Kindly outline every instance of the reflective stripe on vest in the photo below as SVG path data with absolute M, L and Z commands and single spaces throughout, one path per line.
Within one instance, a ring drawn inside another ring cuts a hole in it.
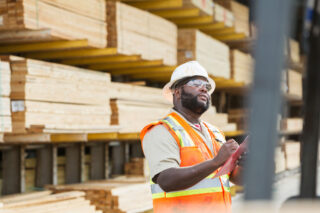
M 182 190 L 170 192 L 165 193 L 158 184 L 156 184 L 151 181 L 151 186 L 152 198 L 154 199 L 168 197 L 175 197 L 189 195 L 202 194 L 207 193 L 222 192 L 221 181 L 220 183 L 219 177 L 217 177 L 213 179 L 212 177 L 212 173 L 211 175 L 201 181 L 193 186 L 188 188 L 184 190 Z M 221 176 L 222 181 L 225 191 L 230 192 L 230 187 L 229 182 L 228 175 L 224 175 L 226 176 Z

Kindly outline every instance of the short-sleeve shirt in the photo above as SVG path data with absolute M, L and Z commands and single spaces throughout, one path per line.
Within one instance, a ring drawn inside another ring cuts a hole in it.
M 176 141 L 169 131 L 162 125 L 157 125 L 147 132 L 143 140 L 143 148 L 146 159 L 147 159 L 150 171 L 150 177 L 152 178 L 156 175 L 165 170 L 171 168 L 180 168 L 180 149 Z M 183 117 L 181 114 L 174 110 L 171 110 L 176 113 L 186 121 L 202 138 L 214 156 L 214 149 L 210 135 L 207 129 L 204 125 L 202 121 L 200 121 L 200 129 L 196 126 Z

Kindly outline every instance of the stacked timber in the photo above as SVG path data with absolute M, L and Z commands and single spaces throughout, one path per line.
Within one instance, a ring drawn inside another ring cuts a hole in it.
M 228 114 L 226 113 L 218 113 L 216 112 L 216 108 L 212 106 L 210 106 L 208 110 L 202 115 L 201 119 L 204 121 L 217 127 L 223 131 L 225 132 L 230 131 L 236 131 L 237 129 L 237 124 L 235 123 L 228 123 Z
M 196 8 L 200 10 L 200 14 L 203 15 L 213 15 L 213 9 L 212 11 L 213 6 L 213 2 L 210 0 L 183 0 L 183 8 Z
M 285 171 L 286 169 L 286 163 L 285 154 L 283 150 L 284 147 L 280 146 L 275 148 L 275 173 L 279 173 Z
M 288 44 L 289 50 L 288 49 L 289 54 L 288 55 L 290 60 L 295 63 L 299 63 L 301 62 L 300 59 L 300 51 L 299 42 L 295 40 L 291 39 L 289 39 L 289 46 Z
M 2 197 L 0 200 L 0 212 L 5 213 L 23 213 L 27 212 L 48 213 L 63 213 L 67 212 L 90 213 L 97 213 L 102 211 L 97 211 L 93 205 L 90 205 L 90 201 L 86 200 L 84 197 L 86 193 L 77 191 L 54 194 L 50 191 L 45 191 L 41 192 L 36 192 L 25 194 L 13 195 Z
M 172 23 L 162 18 L 145 11 L 133 7 L 119 2 L 109 1 L 107 3 L 108 40 L 108 47 L 113 47 L 117 48 L 118 53 L 132 55 L 132 54 L 141 55 L 142 59 L 151 60 L 163 60 L 164 65 L 176 65 L 177 61 L 177 27 Z
M 119 125 L 119 132 L 126 133 L 135 133 L 140 132 L 143 127 L 148 124 L 164 117 L 168 114 L 172 106 L 166 102 L 162 96 L 162 90 L 157 88 L 146 87 L 120 83 L 111 83 L 111 89 L 109 94 L 111 99 L 110 103 L 112 112 L 111 119 L 111 125 Z
M 303 119 L 301 118 L 286 118 L 281 120 L 281 130 L 286 131 L 298 131 L 296 132 L 302 131 L 303 127 Z
M 247 122 L 248 117 L 248 113 L 246 109 L 242 108 L 237 108 L 239 109 L 228 109 L 228 122 L 231 122 L 236 123 L 238 131 L 239 130 L 247 130 L 248 128 L 248 120 Z
M 193 60 L 197 60 L 208 72 L 209 76 L 220 77 L 230 79 L 230 60 L 229 47 L 225 44 L 197 30 L 193 29 L 180 29 L 178 35 L 178 63 L 181 64 L 188 61 Z
M 66 39 L 70 40 L 79 39 L 87 39 L 90 46 L 104 48 L 107 44 L 106 4 L 104 0 L 86 0 L 68 1 L 58 0 L 54 1 L 46 0 L 21 0 L 17 1 L 7 0 L 2 0 L 0 4 L 0 18 L 3 22 L 0 26 L 0 30 L 27 30 L 50 29 L 50 37 L 57 39 Z
M 48 186 L 49 189 L 56 192 L 77 191 L 81 191 L 85 192 L 85 198 L 89 200 L 92 205 L 95 205 L 97 210 L 102 210 L 104 213 L 141 212 L 152 209 L 152 200 L 151 196 L 150 185 L 143 180 L 138 181 L 134 177 L 132 182 L 129 177 L 125 179 L 123 180 L 109 180 L 89 182 L 79 184 L 65 185 Z
M 235 22 L 233 13 L 229 10 L 222 6 L 218 4 L 214 4 L 214 20 L 217 22 L 223 22 L 226 27 L 233 27 Z
M 231 53 L 231 78 L 238 82 L 244 82 L 245 84 L 249 84 L 252 82 L 254 61 L 253 57 L 249 54 L 244 53 L 238 50 L 232 50 Z
M 1 136 L 3 132 L 11 132 L 12 130 L 11 116 L 10 105 L 10 99 L 9 97 L 11 88 L 10 87 L 10 83 L 11 73 L 10 66 L 9 62 L 0 60 L 0 132 Z
M 292 70 L 289 69 L 287 72 L 287 86 L 288 90 L 287 91 L 289 95 L 293 95 L 301 98 L 302 96 L 303 91 L 302 78 L 302 74 L 299 72 Z
M 249 15 L 249 11 L 248 7 L 233 0 L 213 0 L 217 3 L 228 9 L 233 13 L 234 17 L 234 23 L 235 31 L 238 33 L 243 33 L 247 36 L 251 35 L 250 34 Z
M 132 158 L 131 157 L 130 162 L 126 163 L 125 166 L 124 171 L 125 169 L 125 175 L 130 176 L 139 176 L 148 177 L 150 176 L 149 171 L 148 165 L 147 164 L 147 160 L 144 158 Z
M 110 75 L 106 73 L 102 73 L 68 66 L 28 59 L 11 61 L 12 74 L 11 78 L 12 120 L 14 133 L 41 132 L 97 132 L 110 130 L 109 120 L 110 120 L 110 112 L 109 99 L 107 91 L 110 85 Z
M 284 149 L 286 161 L 286 169 L 294 169 L 300 166 L 300 142 L 296 141 L 286 141 L 284 144 Z

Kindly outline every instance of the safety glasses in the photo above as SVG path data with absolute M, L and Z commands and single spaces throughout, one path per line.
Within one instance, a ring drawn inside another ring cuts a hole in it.
M 202 88 L 204 86 L 208 92 L 209 91 L 213 88 L 212 87 L 211 84 L 206 81 L 198 79 L 193 79 L 189 81 L 185 84 L 185 85 L 198 88 Z

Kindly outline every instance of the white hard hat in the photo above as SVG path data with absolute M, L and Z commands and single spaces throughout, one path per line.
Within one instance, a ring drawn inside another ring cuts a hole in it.
M 171 76 L 171 80 L 163 87 L 163 95 L 168 101 L 172 103 L 173 101 L 173 97 L 171 89 L 171 86 L 176 82 L 187 77 L 191 77 L 200 76 L 206 78 L 210 84 L 211 84 L 212 88 L 209 92 L 210 96 L 212 94 L 216 86 L 214 80 L 209 77 L 207 72 L 205 68 L 202 66 L 196 61 L 189 61 L 177 67 L 173 72 Z

